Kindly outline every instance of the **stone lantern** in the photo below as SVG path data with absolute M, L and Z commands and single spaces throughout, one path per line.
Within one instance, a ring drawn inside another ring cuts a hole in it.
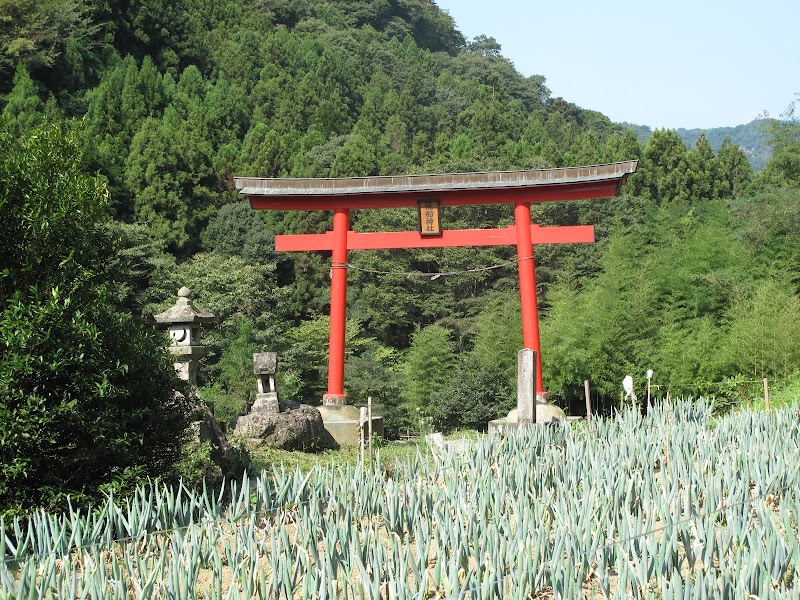
M 175 305 L 163 312 L 154 316 L 155 322 L 167 326 L 171 342 L 169 349 L 174 357 L 176 370 L 181 378 L 193 386 L 197 386 L 196 375 L 198 361 L 209 352 L 209 347 L 201 345 L 200 327 L 202 323 L 213 322 L 214 314 L 194 307 L 190 298 L 190 290 L 184 286 L 178 292 L 178 298 Z
M 252 413 L 261 413 L 274 414 L 280 412 L 279 402 L 275 386 L 275 377 L 277 358 L 277 354 L 273 352 L 268 352 L 264 353 L 253 353 L 253 360 L 254 364 L 253 371 L 257 378 L 257 396 L 252 408 Z

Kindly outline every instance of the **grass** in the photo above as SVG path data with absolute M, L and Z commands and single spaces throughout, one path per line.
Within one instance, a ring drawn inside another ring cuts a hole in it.
M 282 465 L 288 470 L 293 470 L 297 468 L 305 472 L 320 466 L 324 466 L 332 464 L 341 465 L 356 465 L 359 460 L 359 448 L 355 446 L 347 446 L 332 450 L 326 450 L 316 453 L 312 453 L 282 450 L 266 446 L 262 446 L 250 451 L 251 460 L 250 473 L 257 474 L 274 467 Z M 414 455 L 419 451 L 424 454 L 428 446 L 423 436 L 401 441 L 382 440 L 376 439 L 373 444 L 373 454 L 380 453 L 381 461 L 385 464 L 389 464 L 395 461 L 408 462 L 410 456 Z M 478 432 L 471 430 L 463 430 L 447 435 L 444 439 L 474 439 L 478 436 Z

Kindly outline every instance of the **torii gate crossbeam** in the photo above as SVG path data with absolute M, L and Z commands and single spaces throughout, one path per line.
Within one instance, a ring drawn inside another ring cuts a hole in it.
M 328 390 L 324 398 L 325 404 L 345 404 L 344 381 L 344 341 L 348 250 L 460 246 L 516 245 L 518 265 L 524 346 L 536 352 L 537 364 L 536 396 L 545 396 L 542 377 L 533 247 L 534 243 L 570 243 L 595 241 L 593 226 L 559 227 L 542 227 L 531 224 L 530 203 L 598 198 L 616 195 L 627 176 L 636 170 L 637 160 L 606 165 L 528 171 L 329 179 L 279 179 L 235 178 L 240 194 L 249 197 L 252 208 L 274 210 L 334 210 L 333 231 L 324 234 L 276 236 L 276 251 L 332 250 L 332 271 Z M 444 230 L 432 237 L 423 236 L 421 232 L 357 233 L 349 230 L 349 213 L 350 209 L 412 206 L 432 199 L 442 206 L 508 203 L 514 205 L 515 223 L 514 227 L 480 230 Z

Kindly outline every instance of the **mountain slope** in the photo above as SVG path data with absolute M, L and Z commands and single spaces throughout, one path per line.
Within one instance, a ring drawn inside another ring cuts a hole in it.
M 742 148 L 754 170 L 759 171 L 765 167 L 772 153 L 772 149 L 768 144 L 764 129 L 768 121 L 764 119 L 758 119 L 749 123 L 735 126 L 703 129 L 698 128 L 692 129 L 680 128 L 676 130 L 679 136 L 687 146 L 693 146 L 701 134 L 705 134 L 715 151 L 718 151 L 726 137 L 730 139 L 733 144 Z M 651 128 L 647 126 L 623 123 L 624 126 L 634 131 L 640 143 L 644 145 L 653 133 Z

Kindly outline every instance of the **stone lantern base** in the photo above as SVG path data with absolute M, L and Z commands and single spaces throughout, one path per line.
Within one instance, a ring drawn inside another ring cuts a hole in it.
M 173 346 L 169 347 L 169 352 L 173 355 L 174 367 L 177 372 L 179 377 L 193 386 L 197 387 L 197 367 L 200 359 L 209 353 L 210 349 L 205 346 L 198 346 Z
M 250 410 L 251 413 L 264 414 L 276 414 L 280 412 L 280 407 L 278 398 L 276 392 L 270 392 L 266 393 L 259 393 L 256 395 L 256 399 Z

